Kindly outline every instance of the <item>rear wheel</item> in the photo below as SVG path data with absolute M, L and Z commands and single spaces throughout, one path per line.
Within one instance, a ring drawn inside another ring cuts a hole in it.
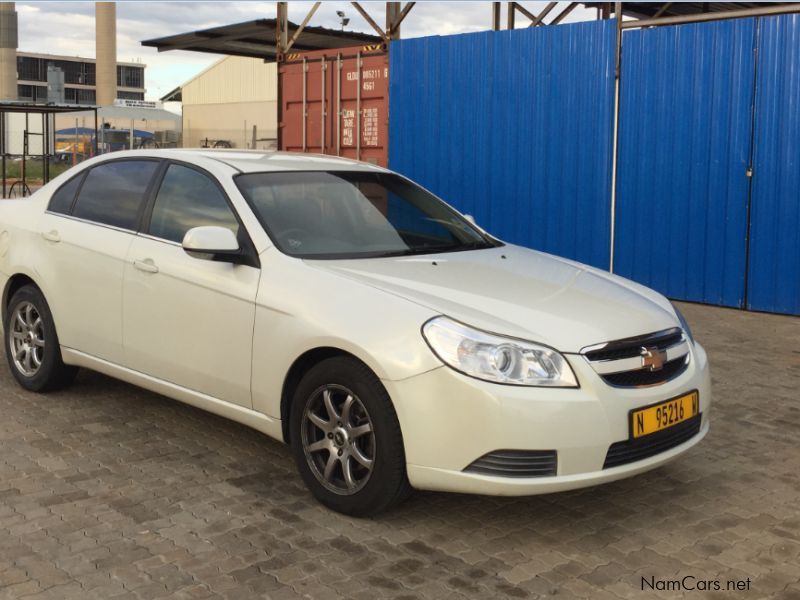
M 292 449 L 296 463 L 307 486 L 319 501 L 333 510 L 354 516 L 368 516 L 382 511 L 403 500 L 411 492 L 406 475 L 404 451 L 399 423 L 386 390 L 371 370 L 357 360 L 346 357 L 335 357 L 321 362 L 310 370 L 301 381 L 295 393 L 290 419 Z
M 62 360 L 60 347 L 51 312 L 44 297 L 38 288 L 31 285 L 26 285 L 19 289 L 12 297 L 7 309 L 4 327 L 6 355 L 11 371 L 19 383 L 27 390 L 38 392 L 50 391 L 64 387 L 72 382 L 77 372 L 77 368 L 65 365 Z

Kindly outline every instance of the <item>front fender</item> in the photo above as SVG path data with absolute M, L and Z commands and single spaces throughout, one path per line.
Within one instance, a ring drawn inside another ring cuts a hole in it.
M 370 367 L 380 379 L 397 381 L 417 375 L 442 366 L 422 338 L 420 329 L 423 323 L 436 314 L 432 310 L 363 284 L 309 267 L 300 260 L 285 256 L 273 248 L 262 254 L 262 277 L 257 298 L 253 343 L 253 408 L 273 418 L 280 418 L 280 402 L 285 378 L 298 357 L 316 348 L 335 348 L 353 355 Z

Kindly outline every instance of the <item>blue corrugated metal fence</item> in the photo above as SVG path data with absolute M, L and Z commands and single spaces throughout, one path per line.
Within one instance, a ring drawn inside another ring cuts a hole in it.
M 649 285 L 673 298 L 800 315 L 800 16 L 790 15 L 626 31 L 623 35 L 614 255 L 615 272 Z M 393 41 L 390 48 L 390 166 L 428 187 L 501 238 L 605 268 L 609 267 L 615 28 L 613 20 L 570 25 Z
M 654 288 L 673 298 L 742 307 L 745 294 L 747 215 L 750 182 L 747 175 L 751 144 L 754 62 L 755 20 L 748 19 L 627 31 L 623 35 L 616 216 L 615 272 Z
M 787 15 L 760 19 L 759 28 L 753 182 L 750 231 L 748 282 L 748 308 L 767 311 L 800 314 L 800 15 Z
M 612 20 L 544 28 L 411 39 L 390 44 L 390 166 L 426 186 L 462 211 L 474 215 L 479 224 L 505 240 L 565 256 L 605 268 L 609 267 L 610 193 L 613 112 L 615 27 Z

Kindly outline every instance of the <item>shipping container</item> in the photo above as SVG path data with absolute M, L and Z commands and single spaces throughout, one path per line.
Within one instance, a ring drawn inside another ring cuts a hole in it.
M 279 98 L 278 133 L 280 149 L 285 151 L 319 153 L 350 158 L 384 166 L 388 166 L 388 116 L 389 62 L 384 46 L 359 46 L 286 55 L 286 60 L 279 65 Z

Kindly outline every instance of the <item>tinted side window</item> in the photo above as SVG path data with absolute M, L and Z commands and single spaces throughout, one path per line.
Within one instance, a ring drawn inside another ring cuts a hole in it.
M 149 183 L 158 166 L 158 162 L 152 161 L 132 160 L 128 161 L 115 161 L 92 168 L 88 174 L 78 197 L 73 216 L 126 229 L 136 229 L 138 215 Z
M 52 212 L 63 214 L 69 214 L 72 204 L 81 181 L 85 173 L 81 173 L 60 187 L 52 196 L 48 208 Z
M 225 227 L 238 234 L 239 225 L 222 192 L 210 178 L 197 170 L 174 164 L 167 169 L 154 203 L 149 230 L 149 235 L 181 243 L 187 230 L 195 227 L 211 225 Z

